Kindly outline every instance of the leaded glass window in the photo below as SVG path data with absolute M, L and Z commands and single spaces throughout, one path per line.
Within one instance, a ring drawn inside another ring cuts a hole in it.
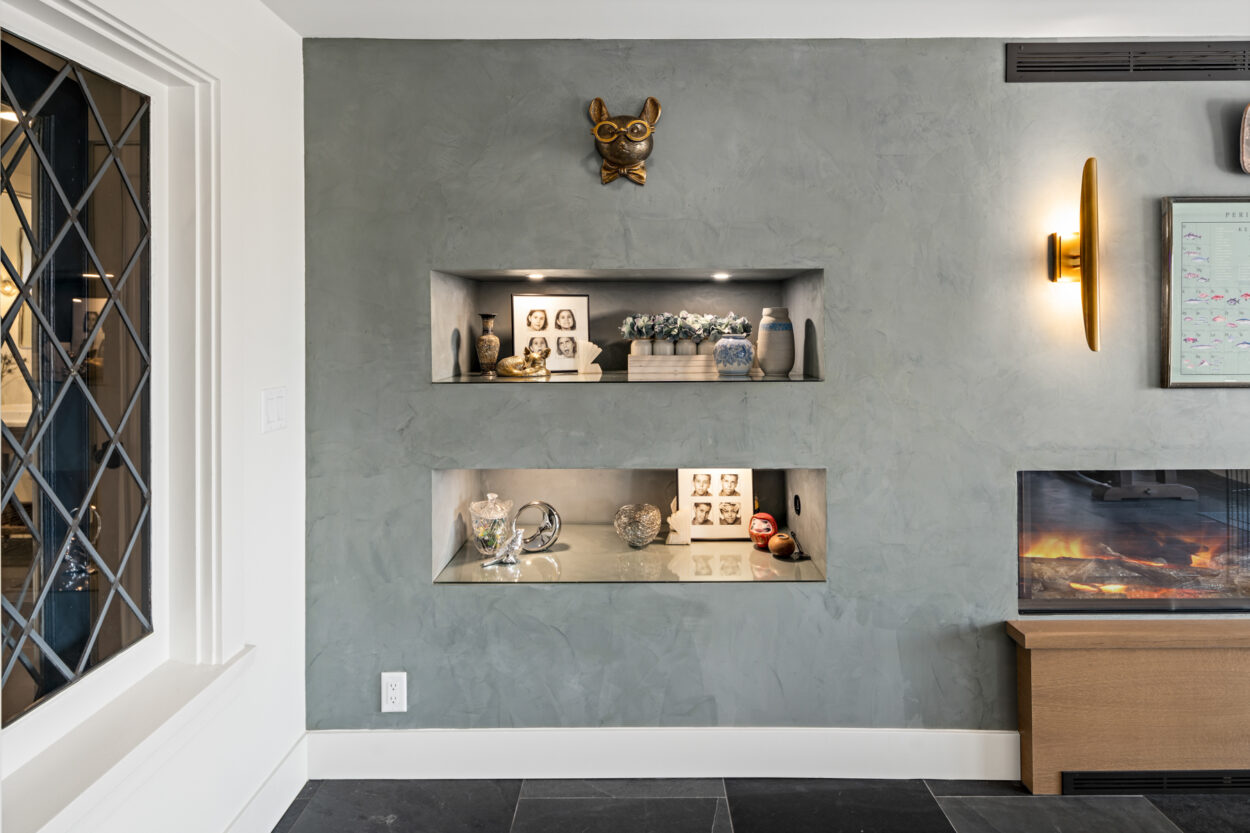
M 5 724 L 151 632 L 150 568 L 149 311 L 150 234 L 148 186 L 149 99 L 135 91 L 5 32 L 0 50 L 2 164 L 0 306 L 3 317 L 1 392 L 3 525 L 0 540 L 0 629 L 2 633 L 2 716 Z

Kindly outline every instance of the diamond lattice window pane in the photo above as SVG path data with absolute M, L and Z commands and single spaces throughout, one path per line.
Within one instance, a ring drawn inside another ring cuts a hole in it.
M 6 724 L 150 631 L 149 344 L 148 99 L 141 94 L 4 32 L 0 64 L 2 81 L 0 233 L 3 255 L 0 284 L 3 439 L 4 519 L 0 556 L 5 651 L 2 715 Z

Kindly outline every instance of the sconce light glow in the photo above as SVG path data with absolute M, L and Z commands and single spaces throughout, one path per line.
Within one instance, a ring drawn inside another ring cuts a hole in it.
M 532 281 L 542 281 L 546 276 L 542 273 L 535 272 L 527 274 L 527 278 Z
M 711 277 L 715 280 L 720 281 L 724 281 L 729 280 L 731 276 L 729 272 L 714 272 Z
M 19 121 L 15 111 L 8 105 L 0 106 L 0 120 L 16 123 Z
M 2 282 L 0 282 L 0 294 L 10 297 L 17 295 L 18 291 L 16 284 L 11 280 L 6 279 Z
M 1079 282 L 1081 286 L 1082 312 L 1087 343 L 1092 352 L 1100 349 L 1099 286 L 1099 241 L 1097 175 L 1097 160 L 1089 157 L 1083 169 L 1080 207 L 1080 232 L 1070 234 L 1052 233 L 1048 240 L 1049 279 L 1053 282 Z

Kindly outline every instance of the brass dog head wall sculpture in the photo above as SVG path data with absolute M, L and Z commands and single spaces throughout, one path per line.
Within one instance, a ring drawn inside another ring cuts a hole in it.
M 645 161 L 653 149 L 652 135 L 661 113 L 660 103 L 653 97 L 648 97 L 639 116 L 610 116 L 603 100 L 597 97 L 592 101 L 589 110 L 596 147 L 603 160 L 601 168 L 601 180 L 604 185 L 622 176 L 640 185 L 646 185 Z

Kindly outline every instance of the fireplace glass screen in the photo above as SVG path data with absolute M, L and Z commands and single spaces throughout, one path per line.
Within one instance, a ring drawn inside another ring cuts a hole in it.
M 1250 470 L 1202 470 L 1122 471 L 1030 471 L 1018 473 L 1019 606 L 1022 613 L 1250 610 Z

